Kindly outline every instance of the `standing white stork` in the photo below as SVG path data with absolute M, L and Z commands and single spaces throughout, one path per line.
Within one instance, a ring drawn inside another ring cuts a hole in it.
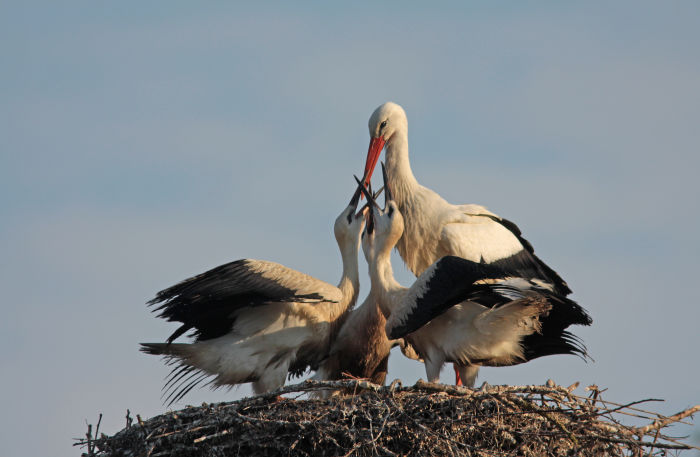
M 341 279 L 337 287 L 305 274 L 276 263 L 262 260 L 244 259 L 225 264 L 179 283 L 158 293 L 149 305 L 159 304 L 159 317 L 183 323 L 164 343 L 143 343 L 141 349 L 145 353 L 163 356 L 175 365 L 164 387 L 165 401 L 172 405 L 205 379 L 214 377 L 207 383 L 216 387 L 251 382 L 255 393 L 270 391 L 283 386 L 288 373 L 300 374 L 308 368 L 315 369 L 328 353 L 332 341 L 348 312 L 355 304 L 359 290 L 358 257 L 360 237 L 364 224 L 363 210 L 356 214 L 360 193 L 359 185 L 349 204 L 335 220 L 334 233 L 341 253 L 343 268 Z M 172 343 L 176 338 L 194 328 L 195 341 L 190 344 Z
M 585 357 L 587 351 L 579 339 L 565 330 L 572 323 L 589 319 L 587 313 L 576 303 L 525 278 L 515 277 L 498 266 L 475 262 L 455 256 L 446 256 L 429 266 L 408 290 L 394 280 L 390 257 L 391 251 L 404 233 L 404 220 L 395 202 L 391 200 L 391 187 L 385 183 L 386 204 L 384 210 L 380 210 L 369 193 L 365 194 L 372 204 L 362 239 L 363 252 L 369 265 L 371 284 L 370 294 L 374 295 L 387 319 L 386 331 L 389 338 L 404 338 L 424 360 L 428 381 L 437 382 L 444 362 L 454 362 L 466 385 L 473 386 L 480 365 L 499 366 L 518 364 L 546 355 L 559 354 L 575 354 Z
M 450 204 L 435 192 L 419 184 L 413 174 L 409 162 L 406 114 L 400 105 L 388 102 L 376 108 L 369 120 L 369 130 L 371 138 L 365 166 L 364 181 L 368 184 L 383 148 L 386 148 L 386 166 L 389 184 L 393 191 L 396 204 L 404 216 L 405 230 L 397 245 L 398 252 L 410 270 L 417 276 L 424 272 L 428 267 L 443 256 L 452 255 L 476 262 L 499 266 L 510 273 L 534 281 L 562 295 L 568 295 L 571 291 L 566 283 L 558 274 L 535 255 L 532 245 L 521 236 L 521 232 L 515 224 L 494 214 L 482 206 L 473 204 L 457 205 Z M 591 325 L 589 318 L 576 324 Z M 462 384 L 458 372 L 457 384 Z

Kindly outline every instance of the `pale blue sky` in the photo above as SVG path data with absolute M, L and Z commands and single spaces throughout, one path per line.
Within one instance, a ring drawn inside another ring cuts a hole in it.
M 576 5 L 547 2 L 487 6 L 455 1 L 440 4 L 356 2 L 345 10 L 320 2 L 241 7 L 224 2 L 27 2 L 0 3 L 0 226 L 2 309 L 0 344 L 5 413 L 0 421 L 0 441 L 6 455 L 79 455 L 70 445 L 102 412 L 104 431 L 111 434 L 123 427 L 126 408 L 146 418 L 164 411 L 158 395 L 167 370 L 158 359 L 138 353 L 138 342 L 164 340 L 174 327 L 156 319 L 143 304 L 159 290 L 189 276 L 234 259 L 249 257 L 275 260 L 334 283 L 341 269 L 330 225 L 353 191 L 352 173 L 361 173 L 368 143 L 367 120 L 374 108 L 388 99 L 402 104 L 408 113 L 412 165 L 418 179 L 455 203 L 480 203 L 517 222 L 538 253 L 568 281 L 577 299 L 594 316 L 594 327 L 577 330 L 597 362 L 586 364 L 573 357 L 549 357 L 519 367 L 483 369 L 479 382 L 502 383 L 578 382 L 608 387 L 608 398 L 625 402 L 654 396 L 668 400 L 652 407 L 668 414 L 700 402 L 698 274 L 700 101 L 700 6 L 695 2 L 588 2 Z M 394 355 L 389 375 L 410 383 L 425 375 L 422 367 Z M 231 393 L 194 390 L 181 405 L 235 399 L 250 391 L 245 387 Z M 412 279 L 397 258 L 394 268 L 405 285 Z M 678 434 L 693 433 L 691 427 L 678 427 Z M 368 289 L 365 275 L 361 299 Z

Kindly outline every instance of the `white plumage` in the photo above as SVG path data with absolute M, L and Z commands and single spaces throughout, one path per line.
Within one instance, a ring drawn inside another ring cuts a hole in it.
M 226 264 L 184 281 L 157 294 L 150 304 L 158 304 L 159 317 L 183 323 L 165 343 L 142 343 L 142 351 L 151 354 L 162 355 L 175 365 L 164 388 L 170 403 L 177 401 L 196 385 L 211 377 L 209 384 L 218 386 L 252 382 L 256 394 L 283 386 L 288 373 L 300 374 L 309 368 L 314 369 L 327 356 L 333 339 L 349 310 L 355 304 L 359 289 L 357 253 L 364 221 L 363 213 L 355 214 L 359 198 L 359 187 L 350 203 L 335 220 L 334 229 L 343 264 L 342 279 L 337 287 L 305 274 L 276 263 L 262 260 L 244 259 Z M 190 344 L 172 343 L 176 338 L 190 330 L 194 330 L 195 341 Z
M 393 193 L 393 197 L 405 220 L 404 234 L 397 245 L 400 255 L 414 274 L 418 275 L 443 255 L 455 255 L 475 262 L 498 263 L 505 268 L 517 269 L 523 277 L 547 280 L 558 293 L 570 293 L 565 282 L 536 256 L 531 246 L 522 236 L 515 224 L 499 217 L 482 206 L 473 204 L 455 205 L 449 203 L 436 193 L 418 183 L 411 170 L 408 153 L 407 120 L 404 110 L 397 104 L 389 102 L 377 108 L 369 119 L 369 127 L 371 139 L 365 170 L 365 183 L 368 183 L 382 149 L 386 145 L 386 174 Z
M 369 265 L 371 281 L 371 294 L 376 298 L 387 320 L 387 337 L 393 339 L 404 338 L 425 361 L 427 378 L 431 381 L 438 381 L 440 370 L 445 362 L 454 362 L 466 385 L 473 385 L 480 365 L 510 365 L 553 354 L 572 354 L 585 355 L 585 347 L 572 335 L 564 330 L 572 323 L 590 323 L 590 319 L 584 310 L 574 302 L 525 278 L 514 276 L 499 266 L 475 262 L 454 256 L 445 256 L 427 268 L 408 290 L 394 280 L 389 253 L 404 233 L 404 220 L 395 202 L 390 199 L 393 189 L 385 183 L 386 205 L 383 211 L 376 206 L 371 208 L 362 241 L 363 252 Z
M 534 280 L 560 294 L 567 296 L 571 291 L 559 275 L 536 256 L 530 243 L 521 236 L 521 232 L 515 224 L 494 214 L 482 206 L 473 204 L 455 205 L 449 203 L 433 191 L 419 184 L 411 170 L 408 151 L 407 120 L 404 110 L 397 104 L 389 102 L 378 107 L 369 118 L 370 143 L 365 167 L 364 182 L 368 184 L 382 149 L 386 146 L 386 170 L 389 184 L 394 192 L 394 199 L 404 218 L 405 224 L 404 234 L 397 244 L 398 252 L 410 270 L 417 276 L 437 260 L 446 255 L 454 255 L 475 262 L 497 265 L 515 275 Z

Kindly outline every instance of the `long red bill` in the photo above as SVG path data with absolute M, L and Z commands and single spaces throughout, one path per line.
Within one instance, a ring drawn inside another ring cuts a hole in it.
M 372 137 L 370 143 L 366 160 L 363 182 L 365 186 L 369 185 L 374 168 L 375 168 L 382 150 L 385 144 L 385 139 L 381 136 L 377 137 Z

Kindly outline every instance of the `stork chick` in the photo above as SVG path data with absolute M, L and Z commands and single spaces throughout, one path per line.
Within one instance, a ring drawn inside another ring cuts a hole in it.
M 174 366 L 164 387 L 165 402 L 174 403 L 207 378 L 213 378 L 207 383 L 216 387 L 252 382 L 253 391 L 258 394 L 282 387 L 289 372 L 299 374 L 308 368 L 315 369 L 327 355 L 333 339 L 356 300 L 359 291 L 358 256 L 360 237 L 364 224 L 364 209 L 356 214 L 360 193 L 359 185 L 349 204 L 335 220 L 334 232 L 341 254 L 343 269 L 338 287 L 274 262 L 251 259 L 244 259 L 225 264 L 179 283 L 158 293 L 148 305 L 157 305 L 158 317 L 183 323 L 164 343 L 143 343 L 140 348 L 145 353 L 164 356 Z M 175 339 L 190 330 L 194 330 L 194 343 L 172 343 Z
M 370 292 L 362 304 L 353 310 L 343 324 L 336 338 L 333 342 L 328 358 L 323 361 L 313 379 L 318 380 L 365 379 L 382 386 L 385 382 L 388 370 L 388 361 L 391 349 L 395 346 L 400 346 L 404 355 L 415 360 L 420 360 L 413 348 L 407 345 L 403 339 L 389 340 L 386 334 L 386 319 L 379 308 L 376 297 Z M 323 391 L 315 397 L 325 398 L 339 394 L 341 391 Z M 375 199 L 382 192 L 383 188 L 373 195 Z

